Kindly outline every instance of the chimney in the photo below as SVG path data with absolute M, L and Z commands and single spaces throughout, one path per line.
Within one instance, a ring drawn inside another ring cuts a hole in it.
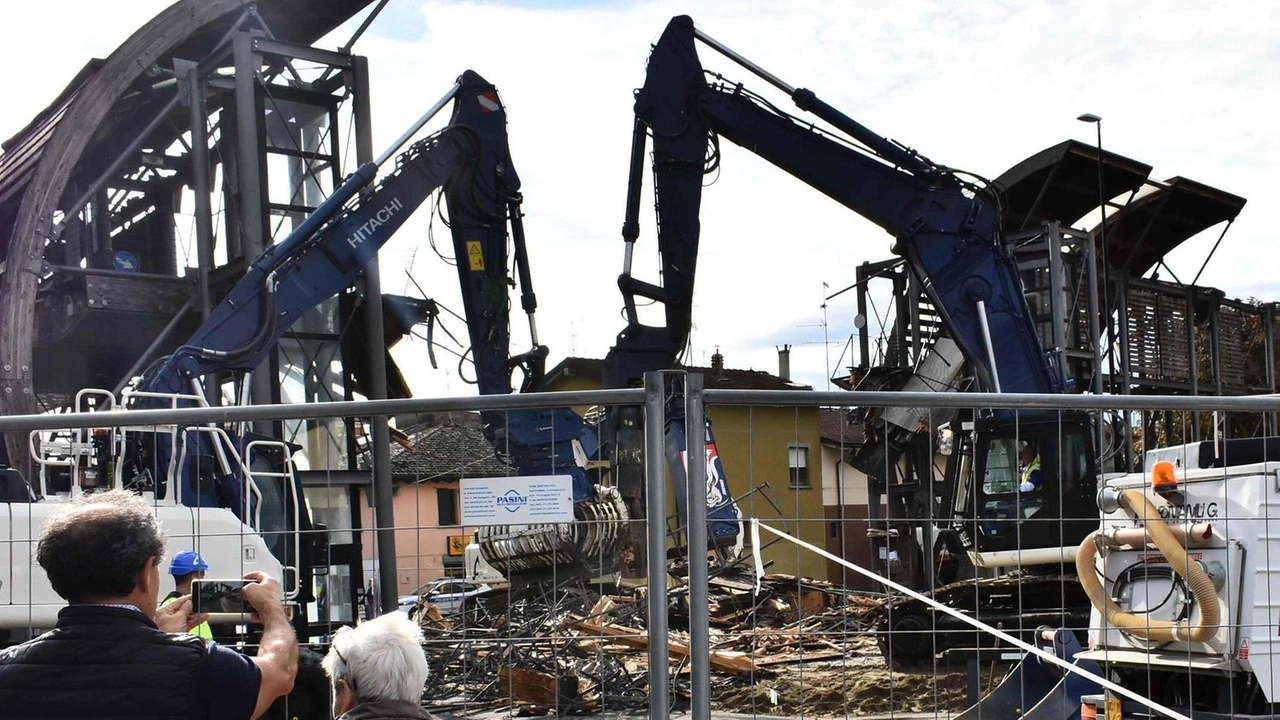
M 784 345 L 778 349 L 779 377 L 786 381 L 790 381 L 790 345 Z
M 723 376 L 724 372 L 724 356 L 720 353 L 718 345 L 716 351 L 711 358 L 711 368 L 715 376 Z

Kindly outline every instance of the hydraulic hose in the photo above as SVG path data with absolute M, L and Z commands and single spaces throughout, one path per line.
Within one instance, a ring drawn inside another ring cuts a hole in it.
M 1190 618 L 1175 623 L 1136 616 L 1121 609 L 1106 592 L 1095 568 L 1099 530 L 1089 534 L 1081 544 L 1076 557 L 1077 572 L 1082 586 L 1094 607 L 1102 614 L 1106 622 L 1134 637 L 1156 642 L 1207 642 L 1216 634 L 1220 620 L 1219 598 L 1213 581 L 1199 563 L 1190 561 L 1184 548 L 1161 517 L 1155 507 L 1140 489 L 1127 489 L 1119 495 L 1120 506 L 1131 510 L 1144 524 L 1152 540 L 1175 572 L 1188 582 L 1201 613 L 1199 624 L 1191 625 Z

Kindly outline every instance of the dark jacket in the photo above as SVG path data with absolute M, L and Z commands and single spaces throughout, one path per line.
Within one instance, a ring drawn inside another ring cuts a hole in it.
M 208 650 L 203 640 L 191 635 L 163 633 L 146 615 L 132 609 L 92 605 L 72 605 L 60 611 L 56 628 L 26 643 L 0 651 L 0 711 L 6 719 L 33 718 L 201 718 L 196 682 Z
M 434 716 L 423 709 L 416 703 L 399 700 L 381 700 L 360 702 L 337 720 L 437 720 Z

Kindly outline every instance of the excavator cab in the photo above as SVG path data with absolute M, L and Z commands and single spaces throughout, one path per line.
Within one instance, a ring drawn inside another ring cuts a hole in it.
M 1047 413 L 1036 411 L 979 418 L 974 422 L 972 477 L 956 485 L 965 491 L 960 514 L 968 528 L 980 566 L 1023 566 L 1059 562 L 1060 548 L 1073 547 L 1097 525 L 1094 496 L 1097 461 L 1094 453 L 1093 426 L 1086 413 Z

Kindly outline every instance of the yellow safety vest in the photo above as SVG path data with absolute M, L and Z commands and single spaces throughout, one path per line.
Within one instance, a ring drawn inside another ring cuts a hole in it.
M 209 623 L 205 621 L 193 628 L 188 632 L 204 639 L 211 640 L 213 637 Z M 176 600 L 181 595 L 172 595 L 161 602 L 160 607 L 164 607 Z
M 1032 473 L 1039 470 L 1041 466 L 1041 461 L 1038 454 L 1023 470 L 1021 474 L 1020 481 L 1022 483 L 1026 483 L 1030 482 L 1030 478 Z

